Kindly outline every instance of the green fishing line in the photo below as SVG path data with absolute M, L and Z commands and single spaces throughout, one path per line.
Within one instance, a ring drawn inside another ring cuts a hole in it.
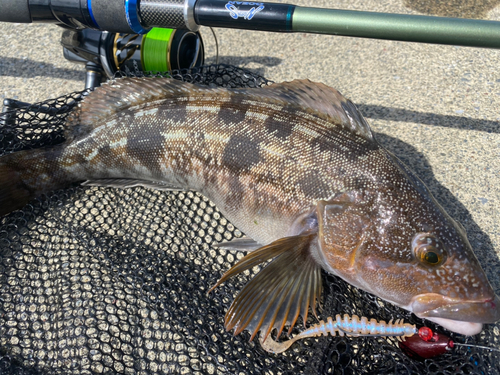
M 153 71 L 164 72 L 170 70 L 169 63 L 169 48 L 172 36 L 175 30 L 174 29 L 160 28 L 152 28 L 144 37 L 141 50 L 141 60 L 145 71 Z

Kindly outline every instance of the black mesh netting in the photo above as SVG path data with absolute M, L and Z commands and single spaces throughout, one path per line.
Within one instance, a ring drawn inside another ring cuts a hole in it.
M 324 337 L 297 342 L 285 354 L 273 355 L 263 350 L 257 340 L 251 343 L 247 332 L 235 337 L 223 329 L 224 315 L 234 296 L 251 277 L 250 273 L 233 278 L 207 296 L 207 291 L 229 267 L 244 255 L 217 249 L 215 243 L 241 235 L 206 198 L 194 192 L 167 193 L 141 188 L 123 190 L 107 188 L 76 187 L 55 192 L 36 201 L 0 220 L 0 373 L 29 374 L 73 373 L 272 374 L 371 374 L 375 373 L 428 374 L 500 374 L 500 353 L 467 347 L 460 347 L 436 359 L 421 361 L 411 359 L 404 354 L 393 339 Z M 82 99 L 82 93 L 75 93 L 0 116 L 0 146 L 3 153 L 57 143 L 63 140 L 64 121 L 71 108 Z M 425 324 L 410 314 L 357 289 L 332 276 L 325 275 L 324 303 L 321 318 L 345 313 L 385 320 L 402 318 L 419 326 Z M 267 80 L 252 73 L 228 66 L 214 66 L 172 74 L 176 78 L 203 84 L 238 87 L 266 85 Z M 452 334 L 454 341 L 500 347 L 499 324 L 489 326 L 474 339 Z M 444 332 L 439 327 L 426 323 L 439 332 Z

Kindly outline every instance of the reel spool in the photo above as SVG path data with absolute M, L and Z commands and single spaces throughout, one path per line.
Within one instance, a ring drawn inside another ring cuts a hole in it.
M 119 70 L 126 71 L 127 68 L 133 72 L 137 70 L 142 71 L 155 71 L 162 72 L 180 69 L 186 69 L 201 66 L 204 60 L 204 52 L 202 39 L 199 33 L 181 29 L 174 29 L 154 28 L 146 34 L 142 35 L 136 34 L 114 34 L 113 42 L 111 46 L 113 59 L 111 67 L 115 72 Z
M 200 33 L 182 29 L 153 28 L 146 34 L 111 33 L 88 29 L 63 31 L 61 42 L 64 52 L 64 57 L 73 62 L 85 63 L 87 71 L 85 88 L 98 87 L 102 79 L 102 71 L 110 79 L 119 71 L 129 74 L 145 71 L 163 72 L 181 69 L 188 69 L 201 66 L 204 62 L 204 46 Z

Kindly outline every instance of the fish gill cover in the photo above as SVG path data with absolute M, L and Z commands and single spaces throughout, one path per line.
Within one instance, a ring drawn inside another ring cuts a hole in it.
M 216 248 L 217 243 L 241 236 L 241 232 L 225 219 L 208 199 L 195 192 L 163 192 L 139 187 L 126 190 L 77 186 L 68 189 L 56 191 L 29 204 L 22 209 L 0 219 L 0 373 L 30 374 L 85 373 L 260 374 L 362 374 L 387 373 L 412 374 L 500 374 L 500 353 L 471 347 L 459 347 L 437 358 L 423 361 L 411 359 L 400 350 L 395 339 L 378 337 L 324 337 L 299 341 L 283 354 L 274 355 L 263 350 L 257 340 L 250 342 L 248 331 L 236 336 L 224 330 L 224 315 L 234 297 L 256 273 L 256 269 L 236 277 L 207 296 L 208 291 L 226 270 L 242 258 L 243 254 Z M 81 91 L 0 116 L 0 154 L 61 143 L 64 138 L 64 123 L 69 111 L 86 95 Z M 421 327 L 424 322 L 410 313 L 351 286 L 338 278 L 324 273 L 322 318 L 347 313 L 386 321 L 400 319 Z M 269 81 L 253 73 L 229 66 L 219 65 L 172 73 L 173 78 L 212 86 L 235 87 L 253 87 L 266 85 Z M 488 326 L 477 336 L 470 338 L 450 333 L 430 322 L 426 322 L 433 330 L 450 335 L 455 342 L 500 347 L 499 323 Z M 315 319 L 310 316 L 307 322 L 314 323 Z M 293 332 L 303 330 L 299 324 Z

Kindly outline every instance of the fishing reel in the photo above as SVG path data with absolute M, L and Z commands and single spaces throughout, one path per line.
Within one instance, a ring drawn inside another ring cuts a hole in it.
M 61 41 L 64 56 L 67 60 L 78 63 L 85 63 L 86 70 L 85 88 L 92 88 L 100 85 L 104 75 L 108 78 L 114 77 L 117 72 L 121 71 L 127 74 L 145 71 L 154 71 L 163 72 L 180 69 L 186 69 L 201 66 L 204 62 L 204 46 L 200 33 L 184 29 L 152 28 L 147 34 L 115 33 L 90 29 L 67 29 L 63 31 Z

